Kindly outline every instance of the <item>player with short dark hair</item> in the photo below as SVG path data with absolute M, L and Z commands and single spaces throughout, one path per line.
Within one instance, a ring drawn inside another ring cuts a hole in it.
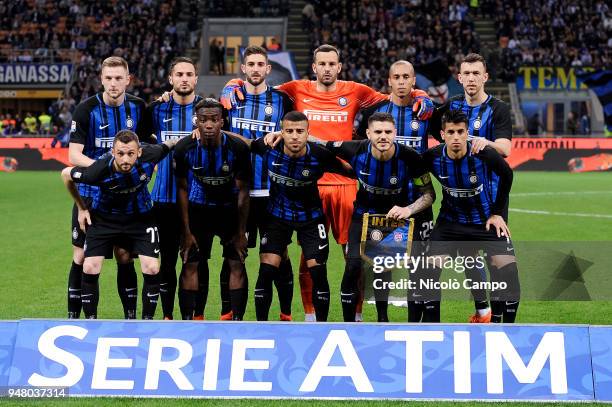
M 355 311 L 359 297 L 359 282 L 362 277 L 362 264 L 360 249 L 364 213 L 373 214 L 387 214 L 388 218 L 395 220 L 405 220 L 431 207 L 435 199 L 435 193 L 431 185 L 430 179 L 420 155 L 413 149 L 399 143 L 396 139 L 397 130 L 394 118 L 389 112 L 375 112 L 368 117 L 367 140 L 340 142 L 328 142 L 325 147 L 350 164 L 360 185 L 356 198 L 346 251 L 346 265 L 341 287 L 341 298 L 345 322 L 355 321 Z M 379 322 L 388 322 L 387 307 L 387 292 L 376 296 L 376 305 Z M 418 199 L 410 200 L 406 190 L 409 185 L 420 190 Z
M 112 148 L 114 138 L 118 131 L 126 129 L 138 132 L 144 141 L 146 136 L 141 125 L 145 102 L 141 99 L 124 92 L 131 81 L 127 63 L 123 58 L 114 56 L 103 60 L 100 76 L 104 92 L 97 93 L 76 106 L 70 131 L 69 156 L 71 164 L 83 167 L 90 165 L 97 159 Z M 72 231 L 73 259 L 68 282 L 68 318 L 79 318 L 81 307 L 81 276 L 83 268 L 85 232 L 79 228 L 77 217 L 77 207 L 73 206 Z M 123 306 L 125 319 L 136 319 L 137 287 L 137 280 L 134 264 L 128 253 L 117 248 L 115 255 L 117 262 L 117 288 Z M 90 205 L 98 190 L 96 185 L 79 184 L 79 191 L 86 205 Z
M 255 298 L 257 320 L 267 320 L 272 297 L 272 282 L 275 275 L 279 273 L 278 267 L 295 230 L 313 281 L 312 295 L 317 321 L 326 321 L 329 310 L 330 292 L 326 264 L 329 252 L 329 246 L 322 206 L 317 187 L 317 181 L 327 171 L 347 173 L 342 164 L 327 150 L 316 144 L 307 142 L 308 136 L 308 119 L 302 112 L 293 111 L 286 114 L 282 121 L 281 142 L 274 148 L 267 146 L 263 138 L 255 140 L 244 139 L 253 152 L 263 157 L 267 165 L 270 182 L 270 197 L 267 210 L 268 214 L 260 242 L 260 266 L 258 282 L 258 294 Z
M 508 104 L 486 93 L 485 85 L 488 80 L 486 61 L 480 54 L 470 53 L 463 58 L 459 66 L 458 79 L 464 89 L 464 94 L 450 98 L 446 103 L 437 109 L 431 120 L 432 126 L 432 135 L 440 140 L 441 118 L 444 113 L 450 110 L 460 110 L 468 117 L 468 133 L 473 154 L 479 152 L 486 146 L 492 147 L 500 154 L 505 157 L 510 156 L 512 134 L 511 113 Z M 490 322 L 491 314 L 485 291 L 476 289 L 471 292 L 475 300 L 475 313 L 469 318 L 469 322 L 480 323 Z M 482 280 L 487 277 L 484 269 L 470 270 L 469 278 Z M 492 182 L 493 195 L 495 196 L 498 182 L 495 175 Z M 506 207 L 502 215 L 508 223 L 508 211 Z
M 214 235 L 219 236 L 223 247 L 223 257 L 227 260 L 230 270 L 229 288 L 232 316 L 233 320 L 242 320 L 246 307 L 247 289 L 245 285 L 245 270 L 242 264 L 247 253 L 246 228 L 249 206 L 248 184 L 251 178 L 250 156 L 248 148 L 244 143 L 222 133 L 223 120 L 222 116 L 223 106 L 214 99 L 208 98 L 199 102 L 195 108 L 197 119 L 197 132 L 199 139 L 187 138 L 179 143 L 175 151 L 177 190 L 177 199 L 181 213 L 183 232 L 183 260 L 185 264 L 180 276 L 179 303 L 183 319 L 193 319 L 201 276 L 208 278 L 208 264 Z M 190 171 L 192 175 L 189 188 L 187 184 L 187 175 Z M 203 301 L 206 305 L 206 295 Z
M 161 145 L 148 145 L 140 146 L 138 137 L 133 131 L 121 130 L 114 136 L 111 154 L 106 154 L 87 167 L 67 167 L 62 172 L 62 178 L 78 208 L 78 222 L 83 231 L 87 230 L 84 247 L 85 257 L 83 265 L 81 298 L 85 317 L 89 319 L 96 319 L 99 296 L 98 280 L 104 258 L 112 254 L 113 245 L 139 256 L 144 280 L 142 295 L 142 319 L 153 319 L 159 292 L 157 252 L 159 252 L 157 228 L 151 212 L 152 204 L 147 185 L 150 180 L 156 164 L 168 154 L 176 141 L 168 141 Z M 97 186 L 98 190 L 89 207 L 77 190 L 77 183 Z
M 269 62 L 267 52 L 264 48 L 257 46 L 250 46 L 245 49 L 241 69 L 246 78 L 242 89 L 244 100 L 238 100 L 235 106 L 226 111 L 227 119 L 224 129 L 253 140 L 280 129 L 283 116 L 292 110 L 292 103 L 289 97 L 283 92 L 273 88 L 267 84 L 266 79 L 270 73 L 272 68 Z M 262 156 L 252 153 L 252 160 L 253 176 L 250 186 L 250 195 L 249 216 L 247 224 L 248 248 L 256 247 L 258 232 L 262 230 L 262 223 L 266 218 L 266 210 L 269 199 L 269 191 L 268 170 Z M 291 320 L 291 305 L 293 294 L 293 273 L 289 258 L 284 256 L 279 268 L 279 273 L 274 276 L 274 282 L 278 292 L 280 307 L 280 320 Z M 229 276 L 227 266 L 224 262 L 221 280 L 222 289 L 227 286 Z M 231 319 L 229 304 L 223 300 L 222 319 Z M 255 297 L 261 292 L 256 289 Z
M 429 150 L 423 156 L 428 169 L 438 180 L 442 186 L 443 196 L 441 208 L 431 236 L 431 256 L 440 256 L 453 255 L 459 250 L 460 254 L 472 255 L 482 249 L 490 256 L 489 269 L 492 281 L 502 281 L 507 283 L 508 288 L 491 294 L 492 322 L 514 322 L 520 294 L 517 266 L 509 230 L 503 217 L 504 210 L 507 205 L 513 177 L 512 170 L 499 153 L 489 146 L 474 154 L 471 143 L 468 139 L 468 118 L 461 110 L 449 110 L 441 118 L 442 127 L 441 134 L 444 143 Z M 471 242 L 471 247 L 457 247 L 457 241 Z M 493 175 L 498 178 L 497 188 L 493 188 Z M 439 292 L 434 294 L 433 301 L 439 301 Z
M 173 313 L 177 282 L 176 265 L 179 249 L 181 225 L 180 213 L 176 201 L 176 186 L 173 151 L 158 164 L 156 179 L 152 190 L 153 210 L 159 230 L 161 263 L 160 268 L 160 296 L 164 319 L 173 319 Z M 203 98 L 195 94 L 195 89 L 197 82 L 197 73 L 194 61 L 186 57 L 176 57 L 170 64 L 168 80 L 173 89 L 168 101 L 157 100 L 146 108 L 144 124 L 146 133 L 155 135 L 157 143 L 162 143 L 167 140 L 176 139 L 191 134 L 196 125 L 195 105 Z

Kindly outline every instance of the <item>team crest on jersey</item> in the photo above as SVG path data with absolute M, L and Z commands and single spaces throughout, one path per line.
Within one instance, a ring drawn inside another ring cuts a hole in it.
M 392 185 L 396 185 L 398 181 L 397 177 L 393 176 L 389 179 L 389 183 Z
M 71 123 L 71 125 L 70 132 L 74 133 L 76 130 L 77 125 L 76 121 L 73 120 Z
M 415 120 L 412 120 L 410 125 L 412 130 L 415 131 L 417 131 L 419 129 L 420 125 L 419 121 Z
M 341 106 L 346 106 L 348 103 L 348 101 L 346 97 L 340 97 L 338 100 L 338 104 Z
M 479 183 L 478 182 L 478 178 L 476 174 L 471 174 L 469 178 L 469 181 L 473 184 Z
M 273 111 L 274 111 L 273 108 L 271 104 L 268 104 L 264 109 L 265 114 L 268 115 L 272 115 Z
M 145 181 L 147 179 L 147 175 L 146 174 L 142 174 L 140 177 L 140 181 Z
M 308 169 L 304 169 L 302 172 L 302 174 L 304 177 L 308 177 L 310 175 L 310 171 Z
M 72 178 L 75 179 L 80 179 L 82 174 L 82 173 L 77 171 L 72 174 Z
M 194 115 L 192 117 L 192 125 L 195 126 L 196 126 L 197 122 L 197 117 L 198 116 Z
M 370 237 L 372 241 L 378 241 L 382 240 L 383 236 L 383 234 L 380 230 L 376 229 L 375 229 L 371 232 Z
M 480 129 L 482 125 L 482 122 L 478 119 L 476 120 L 475 120 L 473 124 L 473 128 L 476 130 Z
M 126 126 L 128 129 L 132 129 L 134 126 L 134 122 L 132 118 L 128 116 L 126 119 Z
M 222 171 L 225 172 L 229 172 L 229 168 L 230 169 L 228 164 L 226 163 L 224 163 L 221 168 Z

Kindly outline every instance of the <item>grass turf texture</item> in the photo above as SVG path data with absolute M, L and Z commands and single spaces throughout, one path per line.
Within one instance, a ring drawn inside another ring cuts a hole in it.
M 58 172 L 19 172 L 13 173 L 0 173 L 0 211 L 2 215 L 0 269 L 0 279 L 4 288 L 0 301 L 0 319 L 39 318 L 64 318 L 66 314 L 66 287 L 71 258 L 70 236 L 71 200 L 61 181 Z M 587 241 L 610 240 L 612 223 L 612 192 L 610 188 L 611 175 L 607 173 L 576 174 L 537 172 L 516 172 L 511 198 L 510 227 L 514 241 Z M 611 324 L 612 302 L 548 302 L 522 301 L 516 322 L 525 323 Z M 114 261 L 105 261 L 100 283 L 101 290 L 99 312 L 101 318 L 122 318 L 123 312 L 116 290 Z M 341 321 L 342 313 L 339 298 L 339 287 L 343 270 L 343 261 L 340 247 L 332 243 L 328 265 L 328 272 L 332 296 L 329 321 Z M 220 246 L 215 243 L 210 262 L 211 283 L 206 315 L 207 319 L 218 319 L 220 307 L 217 275 L 220 268 Z M 442 302 L 442 322 L 465 322 L 474 307 L 469 301 Z M 257 251 L 252 250 L 247 260 L 249 278 L 250 298 L 245 319 L 255 320 L 252 292 L 258 269 Z M 303 321 L 297 273 L 299 254 L 297 245 L 292 244 L 289 251 L 296 275 L 293 314 L 295 320 Z M 604 215 L 604 217 L 538 214 L 513 212 L 512 208 L 539 211 Z M 406 321 L 406 308 L 389 307 L 390 321 Z M 148 400 L 146 405 L 188 404 L 192 401 Z M 364 320 L 376 321 L 375 307 L 364 305 Z M 275 299 L 270 314 L 271 321 L 280 313 Z M 231 400 L 231 404 L 250 405 L 262 405 L 266 402 L 248 401 L 237 403 Z M 433 213 L 437 213 L 441 196 L 438 186 L 434 180 L 439 195 Z M 305 404 L 286 400 L 283 405 Z M 127 401 L 107 400 L 114 405 Z M 86 400 L 75 400 L 80 406 Z M 330 402 L 315 402 L 329 406 Z M 330 405 L 345 405 L 342 401 Z M 178 317 L 178 303 L 174 313 Z

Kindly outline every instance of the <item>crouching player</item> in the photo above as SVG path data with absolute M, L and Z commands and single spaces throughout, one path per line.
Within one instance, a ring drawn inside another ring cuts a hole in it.
M 329 313 L 330 292 L 326 264 L 329 252 L 329 244 L 321 200 L 316 182 L 322 177 L 324 172 L 333 172 L 348 174 L 348 169 L 326 149 L 316 144 L 307 142 L 308 136 L 308 119 L 302 112 L 293 111 L 286 114 L 282 121 L 281 142 L 273 148 L 266 145 L 263 138 L 253 140 L 242 138 L 251 148 L 252 152 L 262 156 L 268 168 L 270 195 L 267 211 L 269 216 L 261 234 L 260 247 L 260 269 L 256 287 L 255 306 L 258 320 L 267 320 L 272 297 L 272 283 L 279 270 L 279 266 L 294 231 L 302 247 L 308 268 L 313 281 L 312 296 L 317 321 L 326 321 Z
M 62 172 L 62 178 L 77 206 L 79 225 L 84 232 L 87 227 L 87 232 L 84 249 L 85 257 L 83 268 L 81 296 L 85 318 L 96 319 L 99 299 L 99 289 L 98 282 L 104 258 L 112 258 L 113 246 L 117 246 L 139 256 L 144 280 L 142 294 L 142 319 L 153 319 L 159 295 L 158 264 L 159 243 L 158 232 L 151 210 L 152 202 L 147 186 L 156 164 L 166 156 L 175 145 L 176 140 L 170 140 L 158 145 L 150 145 L 140 146 L 138 136 L 130 130 L 121 130 L 115 135 L 111 154 L 105 154 L 88 167 L 67 167 Z M 89 210 L 77 189 L 76 183 L 94 185 L 100 188 L 96 194 Z
M 500 289 L 491 292 L 492 317 L 491 322 L 514 322 L 519 304 L 520 289 L 514 248 L 510 239 L 510 232 L 502 216 L 508 200 L 513 178 L 512 170 L 498 152 L 488 146 L 478 153 L 473 153 L 468 137 L 468 119 L 460 110 L 449 110 L 443 115 L 441 135 L 444 143 L 428 150 L 423 156 L 428 170 L 436 177 L 442 186 L 443 196 L 440 212 L 432 233 L 428 263 L 435 269 L 423 278 L 430 281 L 439 279 L 440 266 L 448 256 L 478 253 L 482 249 L 490 258 L 491 283 L 497 282 Z M 424 290 L 422 294 L 437 305 L 438 319 L 440 294 L 439 290 Z M 499 182 L 496 195 L 492 189 L 494 173 L 499 178 Z

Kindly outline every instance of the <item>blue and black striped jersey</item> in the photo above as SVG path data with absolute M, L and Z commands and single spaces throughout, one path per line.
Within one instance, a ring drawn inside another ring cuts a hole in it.
M 359 139 L 367 139 L 366 130 L 368 126 L 368 120 L 371 115 L 377 112 L 383 112 L 391 114 L 394 118 L 397 131 L 396 141 L 401 144 L 412 148 L 421 154 L 426 151 L 428 147 L 429 121 L 419 120 L 412 110 L 413 106 L 399 106 L 389 101 L 383 101 L 361 111 L 360 120 L 357 129 L 357 134 Z
M 237 206 L 238 189 L 236 179 L 248 183 L 251 177 L 250 153 L 247 145 L 243 142 L 232 137 L 222 134 L 219 146 L 210 147 L 203 145 L 197 140 L 186 138 L 178 142 L 175 149 L 176 177 L 187 177 L 188 171 L 192 174 L 191 181 L 188 187 L 190 204 L 206 206 Z
M 100 213 L 116 215 L 131 215 L 147 213 L 153 206 L 147 185 L 150 180 L 156 164 L 166 156 L 170 150 L 166 145 L 142 145 L 142 156 L 137 160 L 131 171 L 127 173 L 117 171 L 114 167 L 114 159 L 110 153 L 97 160 L 90 167 L 74 167 L 71 172 L 71 176 L 75 183 L 98 186 L 98 192 L 93 196 L 92 210 Z
M 270 214 L 283 220 L 295 222 L 304 222 L 323 217 L 322 205 L 317 185 L 318 179 L 322 177 L 324 172 L 342 172 L 342 165 L 330 151 L 314 143 L 307 143 L 307 152 L 303 157 L 293 158 L 283 153 L 284 146 L 282 142 L 274 148 L 267 147 L 261 138 L 252 142 L 251 147 L 252 152 L 261 156 L 267 166 L 270 183 L 270 196 L 267 209 Z
M 284 115 L 294 109 L 290 98 L 283 92 L 269 87 L 264 93 L 256 95 L 247 93 L 243 86 L 244 101 L 238 101 L 238 105 L 226 112 L 227 117 L 225 129 L 232 132 L 253 140 L 261 137 L 270 132 L 279 131 L 281 127 L 281 121 Z M 267 196 L 269 187 L 267 169 L 262 157 L 256 154 L 252 154 L 252 160 L 253 176 L 250 187 L 252 196 Z
M 143 124 L 147 132 L 155 135 L 159 144 L 170 139 L 179 138 L 190 135 L 196 127 L 195 105 L 203 98 L 197 95 L 191 104 L 185 105 L 178 104 L 172 98 L 167 102 L 156 101 L 147 107 Z M 176 203 L 176 187 L 174 169 L 174 152 L 171 152 L 166 158 L 159 163 L 156 177 L 152 191 L 152 201 L 160 203 Z
M 447 155 L 446 144 L 441 144 L 428 150 L 423 156 L 427 168 L 438 180 L 442 186 L 443 196 L 439 217 L 448 221 L 466 224 L 485 224 L 488 218 L 493 214 L 501 216 L 508 201 L 513 176 L 511 169 L 504 159 L 492 147 L 486 147 L 480 152 L 476 154 L 471 153 L 471 146 L 468 142 L 466 155 L 460 159 L 452 159 Z M 495 174 L 499 181 L 496 187 L 497 194 L 493 187 Z
M 353 214 L 358 215 L 365 213 L 377 214 L 386 213 L 395 205 L 406 206 L 410 203 L 406 193 L 406 186 L 411 182 L 421 185 L 429 184 L 430 180 L 421 157 L 415 150 L 395 142 L 395 152 L 392 158 L 386 161 L 378 161 L 372 154 L 372 146 L 369 140 L 362 141 L 328 142 L 325 147 L 333 153 L 351 164 L 360 185 L 355 202 Z
M 470 106 L 465 99 L 465 95 L 458 95 L 451 98 L 444 104 L 437 109 L 431 120 L 432 124 L 432 135 L 442 142 L 440 133 L 441 125 L 441 116 L 448 110 L 462 110 L 469 120 L 468 130 L 469 137 L 483 137 L 490 141 L 494 141 L 499 138 L 512 139 L 512 131 L 511 114 L 509 106 L 504 102 L 490 95 L 487 98 L 484 103 L 476 106 Z
M 110 106 L 105 104 L 103 100 L 103 93 L 97 93 L 79 104 L 75 110 L 70 132 L 70 143 L 84 144 L 83 155 L 93 159 L 97 159 L 112 148 L 113 140 L 117 132 L 121 130 L 131 130 L 142 136 L 142 129 L 140 124 L 144 114 L 145 102 L 141 99 L 125 93 L 125 99 L 123 104 L 119 106 Z M 84 197 L 93 197 L 97 191 L 97 187 L 91 185 L 81 184 L 78 192 Z

